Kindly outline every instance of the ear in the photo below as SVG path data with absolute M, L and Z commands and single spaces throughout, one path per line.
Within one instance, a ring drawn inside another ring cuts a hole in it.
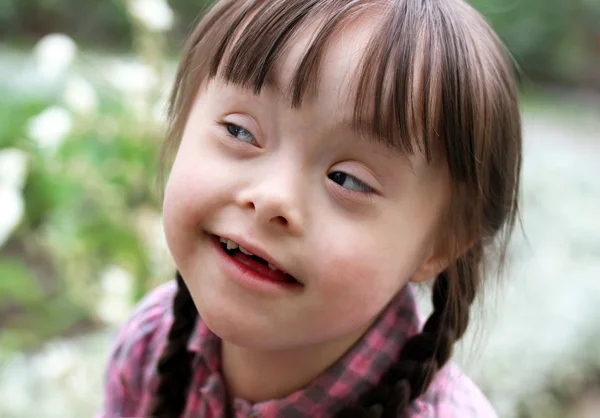
M 458 253 L 453 257 L 445 251 L 434 252 L 432 249 L 432 255 L 422 263 L 409 280 L 413 282 L 424 282 L 434 278 L 447 268 L 450 264 L 456 260 L 456 257 L 460 257 L 468 251 L 474 243 L 474 240 L 470 240 L 467 244 L 462 247 Z
M 416 282 L 418 283 L 427 281 L 435 277 L 444 270 L 448 267 L 449 263 L 448 258 L 444 257 L 432 256 L 423 263 L 414 273 L 409 280 L 412 282 Z

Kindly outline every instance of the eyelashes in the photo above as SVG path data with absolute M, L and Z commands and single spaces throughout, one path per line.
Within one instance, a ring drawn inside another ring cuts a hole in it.
M 230 136 L 243 142 L 256 143 L 256 139 L 252 133 L 246 129 L 238 125 L 226 122 L 222 124 L 225 129 Z
M 344 190 L 344 192 L 356 194 L 369 195 L 376 193 L 374 189 L 356 177 L 340 170 L 330 172 L 327 176 L 329 180 L 330 180 Z M 222 122 L 221 125 L 228 137 L 234 140 L 249 144 L 255 146 L 259 146 L 259 145 L 254 135 L 247 129 L 237 124 L 229 122 Z
M 374 190 L 369 186 L 355 177 L 341 171 L 334 171 L 328 175 L 328 178 L 335 183 L 348 190 L 356 192 L 369 194 L 374 193 Z

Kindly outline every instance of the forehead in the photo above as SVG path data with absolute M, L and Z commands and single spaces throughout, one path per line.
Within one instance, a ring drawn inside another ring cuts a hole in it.
M 352 130 L 364 140 L 371 142 L 379 151 L 383 147 L 389 157 L 401 157 L 404 162 L 408 164 L 415 175 L 428 170 L 430 165 L 421 153 L 408 153 L 379 138 L 372 125 L 373 104 L 378 98 L 362 108 L 362 114 L 356 114 L 356 101 L 359 78 L 362 74 L 365 54 L 373 38 L 376 26 L 380 20 L 375 14 L 364 14 L 349 21 L 335 32 L 320 53 L 322 57 L 317 70 L 316 84 L 305 93 L 300 110 L 315 115 L 314 121 L 320 120 L 324 124 Z M 314 22 L 298 33 L 275 63 L 267 78 L 265 87 L 272 90 L 284 101 L 291 102 L 292 91 L 296 79 L 298 68 L 309 47 L 313 44 L 315 35 L 322 29 L 319 22 Z
M 347 125 L 357 133 L 387 146 L 390 151 L 405 156 L 421 154 L 431 161 L 431 149 L 425 137 L 422 116 L 427 113 L 420 112 L 425 99 L 420 92 L 414 92 L 415 66 L 412 54 L 419 49 L 418 22 L 405 16 L 398 11 L 396 15 L 371 3 L 365 8 L 366 3 L 357 2 L 347 8 L 327 10 L 322 7 L 295 25 L 291 8 L 297 3 L 285 3 L 287 8 L 276 6 L 272 9 L 257 9 L 231 28 L 232 37 L 225 37 L 220 48 L 224 48 L 224 55 L 216 54 L 212 62 L 213 74 L 230 83 L 253 90 L 257 94 L 266 87 L 274 90 L 294 108 L 314 111 Z M 414 28 L 404 24 L 402 34 L 395 29 L 399 17 L 407 18 Z M 298 5 L 308 5 L 299 0 Z
M 369 16 L 363 16 L 351 20 L 334 32 L 328 42 L 324 44 L 322 51 L 318 51 L 321 56 L 314 85 L 307 91 L 305 99 L 308 103 L 316 101 L 323 103 L 335 104 L 339 111 L 342 106 L 348 115 L 343 116 L 352 117 L 358 81 L 364 56 L 373 35 L 376 19 Z M 294 39 L 276 63 L 270 76 L 270 81 L 276 85 L 282 95 L 289 96 L 293 89 L 295 75 L 302 59 L 313 42 L 315 37 L 320 31 L 322 22 L 315 22 L 296 34 Z

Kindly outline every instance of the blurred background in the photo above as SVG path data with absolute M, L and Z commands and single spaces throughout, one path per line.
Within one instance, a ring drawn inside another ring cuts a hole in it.
M 147 290 L 171 278 L 172 268 L 162 234 L 156 160 L 164 129 L 164 106 L 183 41 L 209 0 L 0 0 L 0 400 L 0 417 L 79 417 L 93 415 L 101 402 L 103 369 L 115 329 Z M 458 360 L 489 396 L 502 417 L 600 417 L 600 0 L 477 0 L 473 3 L 490 21 L 513 54 L 520 73 L 525 140 L 522 203 L 522 227 L 511 244 L 510 265 L 500 284 L 491 285 L 474 314 L 475 324 L 458 351 Z

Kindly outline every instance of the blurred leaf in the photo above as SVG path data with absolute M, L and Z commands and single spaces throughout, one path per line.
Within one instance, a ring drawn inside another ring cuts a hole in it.
M 13 32 L 20 29 L 19 26 L 19 21 L 17 18 L 19 10 L 18 9 L 18 0 L 2 0 L 0 3 L 0 28 L 7 32 Z
M 44 297 L 34 275 L 29 268 L 20 261 L 15 259 L 0 258 L 0 301 L 13 300 L 27 306 L 37 303 Z
M 13 147 L 19 145 L 27 133 L 26 131 L 29 119 L 38 114 L 47 107 L 48 101 L 42 98 L 27 97 L 23 98 L 16 97 L 15 94 L 5 90 L 0 90 L 0 148 Z
M 38 334 L 37 336 L 33 331 L 25 329 L 17 329 L 3 328 L 0 332 L 0 346 L 9 353 L 15 351 L 22 351 L 27 348 L 36 346 L 40 341 Z
M 142 277 L 148 274 L 147 268 L 148 262 L 146 251 L 136 233 L 128 227 L 130 225 L 121 225 L 112 222 L 106 218 L 98 217 L 90 220 L 89 223 L 82 225 L 79 238 L 86 247 L 89 252 L 97 255 L 102 265 L 113 264 L 118 264 L 123 266 L 134 273 L 138 277 Z
M 9 350 L 20 350 L 36 348 L 46 340 L 66 333 L 71 329 L 79 324 L 90 323 L 91 314 L 87 309 L 76 304 L 65 297 L 61 296 L 51 299 L 47 299 L 40 303 L 31 306 L 26 310 L 8 319 L 0 334 L 0 345 Z
M 26 202 L 26 216 L 31 226 L 35 228 L 53 211 L 65 207 L 69 207 L 76 202 L 80 201 L 82 194 L 82 188 L 81 181 L 76 179 L 70 178 L 62 171 L 58 170 L 57 166 L 55 170 L 50 170 L 47 164 L 41 159 L 34 157 L 32 162 L 27 184 L 24 190 L 24 194 Z

